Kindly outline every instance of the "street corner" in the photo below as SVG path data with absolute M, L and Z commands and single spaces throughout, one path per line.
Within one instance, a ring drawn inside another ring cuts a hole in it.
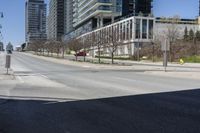
M 8 70 L 0 69 L 0 81 L 7 80 L 15 80 L 15 76 L 13 71 L 11 70 L 13 69 L 9 69 L 7 73 L 7 71 Z

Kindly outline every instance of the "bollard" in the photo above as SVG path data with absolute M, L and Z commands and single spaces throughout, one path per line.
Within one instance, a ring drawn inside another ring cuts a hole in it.
M 6 60 L 5 67 L 7 70 L 7 75 L 8 73 L 8 69 L 10 68 L 11 64 L 11 55 L 6 55 Z

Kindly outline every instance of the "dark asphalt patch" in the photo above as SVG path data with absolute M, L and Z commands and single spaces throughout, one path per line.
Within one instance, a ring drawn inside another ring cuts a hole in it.
M 27 101 L 23 100 L 10 100 L 7 103 L 0 106 L 0 127 L 3 133 L 199 133 L 200 131 L 200 88 L 195 90 L 174 92 L 168 93 L 151 94 L 134 96 L 129 96 L 100 99 L 89 100 L 47 104 L 46 101 L 35 101 L 31 100 Z

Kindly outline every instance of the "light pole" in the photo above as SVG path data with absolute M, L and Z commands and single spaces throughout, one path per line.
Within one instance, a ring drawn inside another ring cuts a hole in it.
M 3 36 L 1 31 L 2 27 L 1 23 L 0 26 L 0 43 L 2 39 L 3 41 Z M 3 12 L 0 12 L 0 18 L 3 18 L 4 17 Z M 0 46 L 0 51 L 3 50 L 3 46 L 4 45 Z
M 197 27 L 193 26 L 194 36 L 193 34 L 193 38 L 194 52 L 195 52 L 194 55 L 195 53 L 194 60 L 195 58 L 194 62 L 196 63 L 197 50 L 196 41 L 196 32 L 197 34 L 196 28 Z

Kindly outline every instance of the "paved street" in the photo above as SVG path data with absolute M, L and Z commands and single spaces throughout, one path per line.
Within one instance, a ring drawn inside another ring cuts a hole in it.
M 1 97 L 0 104 L 0 133 L 128 133 L 132 132 L 137 133 L 151 132 L 156 133 L 191 133 L 200 132 L 200 96 L 200 85 L 199 80 L 192 79 L 161 76 L 147 74 L 145 70 L 137 70 L 97 69 L 86 66 L 79 66 L 67 65 L 56 63 L 15 52 L 12 56 L 12 68 L 14 72 L 16 80 L 0 80 L 0 93 Z

